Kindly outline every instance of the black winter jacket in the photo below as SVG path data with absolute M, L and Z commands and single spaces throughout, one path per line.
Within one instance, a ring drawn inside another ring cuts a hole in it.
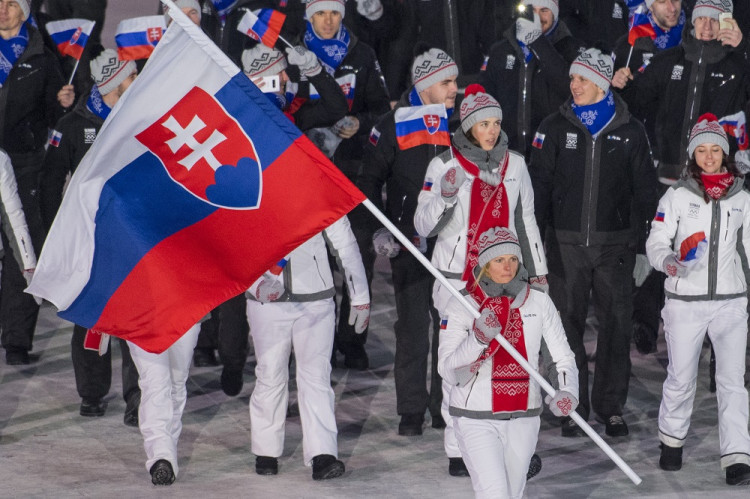
M 64 110 L 57 101 L 57 94 L 64 84 L 63 78 L 56 58 L 44 45 L 43 39 L 39 31 L 29 25 L 29 44 L 14 65 L 5 83 L 0 89 L 0 146 L 11 156 L 15 171 L 28 166 L 19 164 L 18 156 L 42 151 L 48 139 L 48 128 L 53 126 Z M 30 167 L 42 165 L 27 165 Z
M 395 130 L 395 112 L 397 108 L 410 106 L 407 91 L 402 96 L 395 109 L 387 113 L 373 128 L 365 148 L 363 167 L 356 184 L 369 199 L 409 238 L 416 233 L 413 221 L 419 194 L 423 188 L 427 167 L 431 160 L 448 149 L 449 146 L 423 145 L 401 150 L 397 142 Z M 373 232 L 377 229 L 378 224 L 373 217 L 369 229 Z M 386 200 L 383 208 L 382 189 L 386 184 Z
M 41 193 L 40 198 L 42 219 L 46 232 L 50 228 L 62 200 L 63 190 L 67 175 L 73 173 L 82 159 L 93 143 L 98 134 L 103 122 L 101 118 L 90 111 L 86 106 L 88 95 L 81 97 L 72 112 L 61 118 L 55 126 L 55 130 L 62 134 L 58 146 L 50 145 L 46 152 L 40 186 Z
M 555 111 L 569 95 L 569 83 L 568 72 L 570 65 L 584 47 L 582 43 L 573 38 L 564 23 L 560 22 L 550 36 L 542 36 L 528 46 L 534 55 L 528 64 L 524 64 L 524 55 L 516 39 L 516 29 L 514 24 L 505 33 L 503 39 L 494 44 L 491 48 L 486 70 L 480 73 L 480 82 L 488 93 L 497 99 L 501 106 L 504 116 L 502 127 L 508 136 L 510 149 L 520 152 L 528 159 L 534 133 L 543 119 Z
M 533 148 L 529 170 L 535 195 L 535 212 L 539 229 L 543 235 L 548 226 L 553 229 L 560 243 L 589 246 L 619 244 L 637 244 L 638 253 L 643 253 L 650 220 L 654 215 L 658 200 L 658 184 L 646 134 L 642 124 L 631 115 L 623 101 L 615 94 L 616 114 L 607 126 L 594 138 L 574 113 L 569 99 L 560 109 L 541 123 L 538 133 L 542 144 Z
M 697 120 L 703 113 L 710 112 L 720 118 L 744 110 L 750 99 L 750 66 L 745 56 L 748 45 L 746 39 L 736 48 L 721 45 L 718 41 L 702 42 L 691 36 L 692 25 L 688 18 L 680 45 L 654 55 L 643 73 L 637 74 L 621 93 L 634 115 L 644 120 L 654 119 L 654 136 L 652 140 L 655 156 L 659 163 L 659 176 L 670 179 L 676 179 L 688 161 L 687 149 L 690 131 Z M 736 141 L 730 140 L 732 154 L 736 149 Z

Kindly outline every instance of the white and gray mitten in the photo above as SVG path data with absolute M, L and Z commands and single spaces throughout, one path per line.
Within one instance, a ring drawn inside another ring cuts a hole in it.
M 463 168 L 459 167 L 451 167 L 443 176 L 441 180 L 441 195 L 446 204 L 454 205 L 457 200 L 457 195 L 460 188 L 467 178 Z
M 524 18 L 518 18 L 516 21 L 516 39 L 527 46 L 537 40 L 542 34 L 542 29 L 540 19 L 538 15 L 534 13 L 534 22 Z
M 381 18 L 383 14 L 383 8 L 381 0 L 356 0 L 357 6 L 357 12 L 361 15 L 367 19 L 371 21 L 375 21 Z
M 267 272 L 260 278 L 260 280 L 255 291 L 255 298 L 262 303 L 268 303 L 276 300 L 285 292 L 284 284 L 281 278 L 279 278 Z
M 348 324 L 354 326 L 354 330 L 356 334 L 361 334 L 366 330 L 369 324 L 370 316 L 370 303 L 359 305 L 351 305 L 350 314 Z
M 400 246 L 390 231 L 384 227 L 376 231 L 373 236 L 373 243 L 375 251 L 378 255 L 384 256 L 388 258 L 392 258 L 398 255 L 400 251 Z
M 489 308 L 483 309 L 479 318 L 475 319 L 473 328 L 473 332 L 477 341 L 487 346 L 502 330 L 502 327 L 495 313 Z
M 558 390 L 553 397 L 549 400 L 549 407 L 551 411 L 555 416 L 560 417 L 568 416 L 571 412 L 575 410 L 578 405 L 578 400 L 570 393 L 564 390 Z
M 287 56 L 288 62 L 293 65 L 298 66 L 301 74 L 307 77 L 317 76 L 321 72 L 322 67 L 318 60 L 317 56 L 311 51 L 299 45 L 292 48 L 289 47 L 285 49 Z

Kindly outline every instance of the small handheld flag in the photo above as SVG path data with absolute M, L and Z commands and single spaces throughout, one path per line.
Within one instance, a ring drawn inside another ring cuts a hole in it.
M 705 233 L 701 231 L 688 236 L 680 245 L 680 250 L 679 261 L 685 265 L 692 265 L 698 262 L 706 252 L 708 244 Z
M 450 134 L 448 126 L 447 112 L 444 104 L 430 104 L 432 105 L 406 107 L 397 109 L 394 117 L 396 135 L 399 148 L 403 150 L 420 145 L 428 144 L 450 146 Z
M 68 55 L 79 60 L 96 22 L 83 19 L 66 19 L 47 23 L 45 26 L 50 36 L 57 47 L 58 51 L 63 55 Z
M 750 138 L 748 137 L 746 123 L 746 116 L 743 110 L 739 112 L 731 115 L 725 116 L 719 119 L 719 123 L 724 129 L 727 135 L 735 137 L 737 140 L 738 150 L 746 150 L 750 148 Z
M 158 43 L 164 33 L 166 26 L 164 16 L 146 16 L 137 18 L 125 19 L 118 24 L 115 37 L 115 41 L 117 45 L 118 57 L 121 60 L 130 60 L 145 59 L 149 57 Z
M 630 60 L 632 56 L 634 43 L 637 39 L 648 35 L 652 40 L 656 38 L 656 33 L 648 16 L 648 8 L 644 3 L 635 10 L 632 17 L 628 34 L 628 42 L 631 47 L 625 67 L 629 67 Z
M 280 32 L 287 15 L 272 9 L 260 9 L 253 11 L 247 11 L 243 16 L 236 29 L 268 47 L 273 48 L 280 37 Z M 291 45 L 282 38 L 287 45 Z

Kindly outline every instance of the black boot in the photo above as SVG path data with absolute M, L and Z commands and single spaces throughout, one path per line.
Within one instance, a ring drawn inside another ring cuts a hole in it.
M 278 462 L 277 458 L 264 456 L 257 456 L 256 459 L 255 470 L 258 475 L 263 475 L 267 476 L 274 475 L 278 474 Z
M 730 485 L 750 485 L 750 466 L 743 463 L 737 463 L 726 468 L 726 483 Z
M 461 457 L 454 457 L 449 459 L 449 475 L 456 477 L 468 477 L 469 473 L 464 461 Z
M 104 416 L 107 406 L 107 402 L 100 399 L 84 399 L 81 403 L 79 412 L 81 416 L 90 417 L 99 417 Z
M 711 348 L 709 364 L 709 390 L 712 394 L 716 392 L 716 382 L 715 378 L 716 374 L 716 358 L 714 349 L 712 344 L 710 347 Z
M 533 454 L 531 457 L 526 479 L 528 480 L 539 474 L 542 468 L 542 460 L 537 454 Z
M 175 477 L 172 466 L 166 459 L 160 459 L 151 467 L 150 472 L 152 479 L 152 483 L 157 486 L 162 485 L 170 485 L 175 481 Z
M 123 421 L 125 425 L 133 427 L 138 427 L 139 421 L 139 410 L 141 395 L 140 390 L 135 390 L 128 396 Z
M 419 436 L 423 434 L 424 414 L 403 414 L 399 423 L 398 434 L 404 436 Z
M 326 454 L 322 454 L 317 456 L 313 457 L 312 464 L 312 479 L 317 480 L 331 479 L 341 476 L 345 471 L 344 463 L 331 455 Z
M 240 368 L 233 368 L 225 365 L 221 374 L 220 381 L 222 389 L 227 396 L 237 396 L 241 391 L 244 383 L 243 374 L 243 370 Z
M 676 471 L 681 469 L 682 463 L 682 447 L 672 447 L 662 443 L 660 446 L 661 448 L 661 454 L 659 462 L 660 468 L 667 471 Z

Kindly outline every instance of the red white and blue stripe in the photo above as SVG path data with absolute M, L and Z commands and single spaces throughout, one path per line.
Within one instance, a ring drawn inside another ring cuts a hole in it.
M 750 146 L 750 140 L 747 133 L 746 118 L 744 111 L 740 111 L 740 112 L 720 118 L 719 123 L 724 129 L 727 135 L 735 137 L 737 140 L 738 150 L 747 150 Z
M 447 113 L 444 104 L 432 104 L 430 105 L 405 107 L 397 109 L 394 116 L 396 137 L 401 150 L 427 144 L 450 146 L 450 136 Z
M 664 212 L 658 212 L 658 210 L 655 216 L 654 221 L 659 222 L 664 222 L 664 216 L 665 216 Z
M 120 60 L 130 60 L 147 59 L 151 54 L 163 35 L 166 29 L 166 25 L 164 16 L 145 16 L 136 18 L 126 19 L 119 23 L 116 30 L 115 40 L 118 52 L 118 56 Z
M 96 21 L 91 21 L 84 19 L 67 19 L 63 20 L 49 22 L 45 26 L 51 38 L 55 44 L 60 54 L 64 55 L 68 55 L 80 61 L 82 53 L 94 27 Z
M 237 30 L 260 42 L 264 45 L 273 48 L 278 40 L 286 15 L 278 11 L 271 9 L 260 9 L 253 11 L 246 11 L 238 25 Z
M 137 80 L 129 87 L 100 130 L 99 136 L 79 165 L 65 195 L 28 291 L 55 304 L 61 317 L 88 328 L 129 340 L 150 352 L 163 352 L 212 308 L 243 291 L 298 246 L 344 215 L 366 198 L 185 15 L 178 11 L 172 24 Z
M 700 260 L 707 250 L 708 243 L 704 232 L 700 231 L 689 236 L 680 244 L 680 256 L 679 260 L 682 262 L 688 263 Z
M 636 9 L 633 15 L 628 35 L 628 43 L 632 46 L 638 38 L 646 36 L 650 37 L 652 40 L 656 38 L 656 33 L 648 16 L 648 7 L 644 4 Z

